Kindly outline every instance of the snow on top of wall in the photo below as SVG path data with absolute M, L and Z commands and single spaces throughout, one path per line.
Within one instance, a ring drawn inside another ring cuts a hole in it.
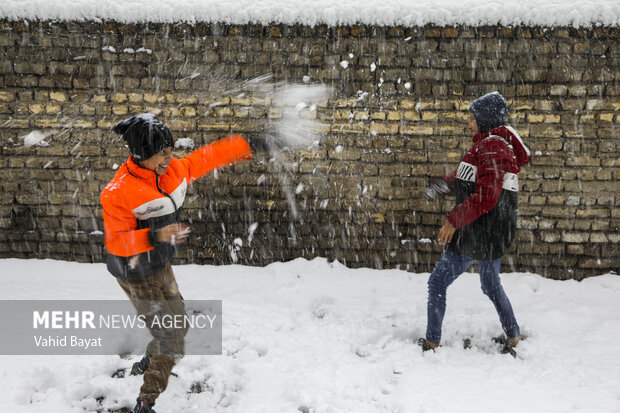
M 540 26 L 571 26 L 575 27 L 594 26 L 620 26 L 620 0 L 521 0 L 517 1 L 497 0 L 337 0 L 148 0 L 110 0 L 106 1 L 94 0 L 3 0 L 0 4 L 0 18 L 12 20 L 71 20 L 75 21 L 96 20 L 112 20 L 124 23 L 218 22 L 232 24 L 260 23 L 265 24 L 276 23 L 314 25 L 364 24 L 398 26 L 421 26 L 426 24 L 479 26 L 499 24 L 509 26 L 521 25 Z

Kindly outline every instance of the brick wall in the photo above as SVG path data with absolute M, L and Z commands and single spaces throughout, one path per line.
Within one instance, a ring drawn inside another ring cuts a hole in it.
M 254 77 L 273 73 L 272 88 L 308 79 L 334 87 L 331 98 L 305 115 L 324 122 L 324 137 L 317 149 L 285 154 L 283 162 L 253 161 L 205 177 L 193 185 L 185 204 L 185 219 L 192 224 L 196 237 L 179 254 L 178 262 L 264 264 L 277 260 L 322 256 L 356 266 L 430 271 L 442 250 L 433 240 L 452 201 L 428 203 L 421 194 L 429 176 L 453 170 L 471 141 L 466 131 L 468 103 L 483 93 L 498 89 L 512 104 L 511 124 L 520 132 L 534 153 L 533 163 L 520 174 L 520 231 L 504 262 L 504 271 L 528 270 L 556 278 L 580 278 L 619 269 L 620 165 L 618 130 L 620 102 L 620 29 L 597 28 L 592 30 L 485 27 L 341 27 L 189 25 L 124 25 L 112 23 L 61 23 L 0 21 L 0 152 L 0 257 L 53 258 L 91 262 L 105 260 L 99 193 L 129 153 L 109 129 L 115 122 L 138 112 L 158 110 L 177 138 L 190 137 L 198 146 L 235 131 L 248 136 L 260 135 L 270 120 L 278 117 L 278 102 L 232 87 Z M 48 146 L 24 146 L 23 137 L 34 130 L 47 134 Z M 292 216 L 286 193 L 294 195 L 299 214 Z

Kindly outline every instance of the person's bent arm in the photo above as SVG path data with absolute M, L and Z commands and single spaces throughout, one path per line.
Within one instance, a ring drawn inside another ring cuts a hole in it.
M 506 145 L 500 144 L 494 144 L 482 149 L 479 155 L 478 169 L 476 181 L 476 190 L 465 201 L 460 204 L 455 206 L 447 216 L 447 220 L 456 228 L 460 228 L 471 223 L 484 214 L 493 209 L 496 205 L 502 192 L 504 175 L 510 167 L 512 154 Z

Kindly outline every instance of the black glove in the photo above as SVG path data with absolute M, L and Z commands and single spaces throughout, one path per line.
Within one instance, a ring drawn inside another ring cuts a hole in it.
M 425 197 L 429 199 L 434 199 L 440 196 L 445 196 L 450 194 L 451 192 L 450 188 L 446 180 L 440 177 L 436 177 L 431 179 L 430 185 L 426 188 L 425 193 Z
M 252 150 L 253 154 L 260 154 L 267 153 L 280 152 L 286 149 L 287 145 L 276 138 L 276 137 L 269 135 L 265 136 L 262 135 L 258 136 L 252 136 L 246 138 Z
M 246 139 L 248 142 L 251 148 L 253 154 L 257 154 L 268 153 L 269 151 L 269 146 L 265 139 L 264 139 L 260 137 L 247 137 Z

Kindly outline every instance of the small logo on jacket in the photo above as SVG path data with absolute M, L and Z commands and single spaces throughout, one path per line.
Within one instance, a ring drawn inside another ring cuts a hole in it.
M 143 211 L 136 212 L 136 216 L 139 218 L 141 218 L 155 212 L 162 210 L 164 207 L 164 205 L 161 205 L 157 206 L 150 206 L 148 207 Z

